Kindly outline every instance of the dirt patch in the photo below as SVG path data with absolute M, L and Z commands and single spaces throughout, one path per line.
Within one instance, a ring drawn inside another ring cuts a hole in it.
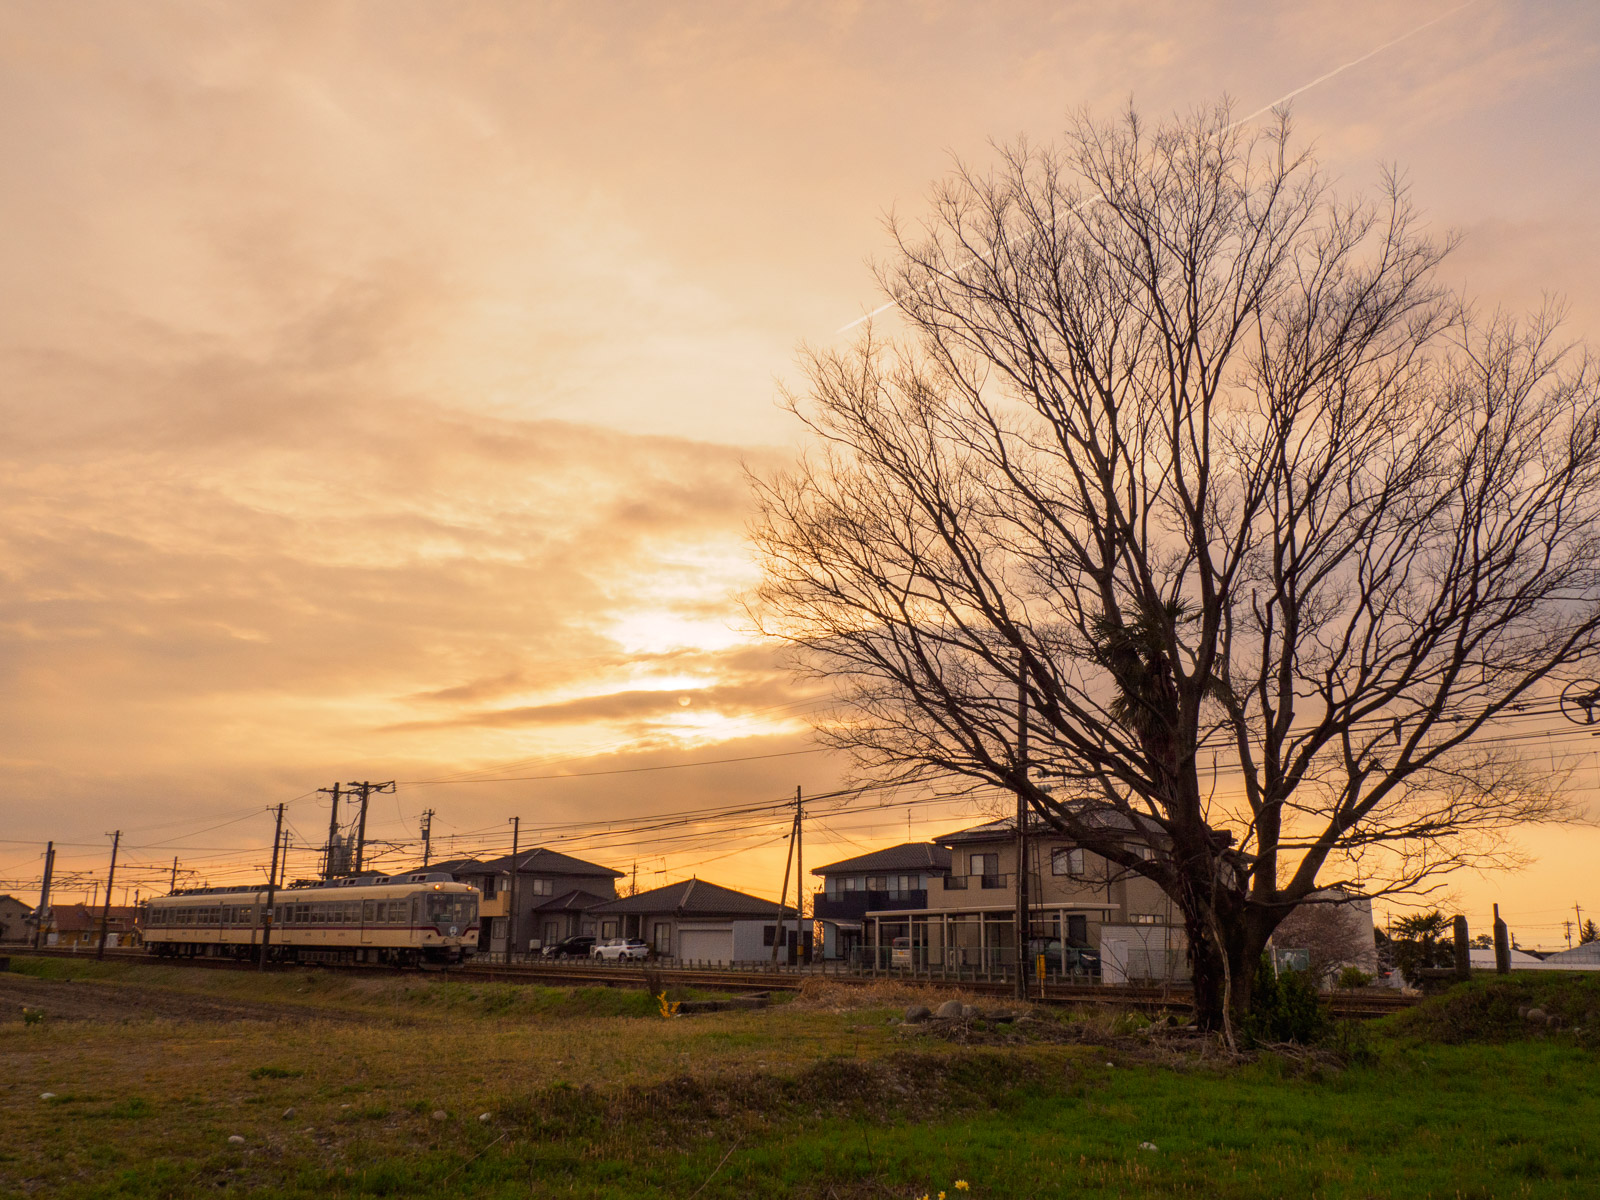
M 44 1022 L 81 1021 L 108 1023 L 156 1019 L 212 1021 L 272 1021 L 322 1019 L 345 1021 L 356 1019 L 351 1013 L 308 1006 L 259 1003 L 214 999 L 153 987 L 85 981 L 49 980 L 14 974 L 0 974 L 0 1025 L 24 1023 L 26 1011 L 43 1014 Z
M 820 976 L 805 978 L 796 998 L 788 1003 L 795 1009 L 839 1013 L 869 1009 L 904 1008 L 913 1005 L 925 1005 L 933 1009 L 946 1000 L 953 999 L 968 1003 L 993 1003 L 993 997 L 980 997 L 954 986 L 945 987 L 928 984 L 910 984 L 892 980 L 883 980 L 870 983 L 846 983 Z

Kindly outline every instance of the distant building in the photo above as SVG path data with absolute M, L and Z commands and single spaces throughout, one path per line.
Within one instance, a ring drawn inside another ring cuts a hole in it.
M 1048 969 L 1098 970 L 1106 983 L 1189 978 L 1188 947 L 1182 917 L 1169 897 L 1149 878 L 1116 865 L 1037 819 L 1028 824 L 1029 924 L 1024 962 L 1045 955 Z M 905 965 L 923 971 L 1014 970 L 1019 959 L 1015 917 L 1018 861 L 1015 819 L 1007 818 L 953 832 L 934 841 L 951 855 L 944 875 L 929 873 L 925 904 L 911 908 L 869 907 L 864 917 L 864 949 L 881 966 Z M 1157 826 L 1113 811 L 1095 818 L 1135 854 L 1145 858 L 1159 852 L 1164 835 Z M 1095 958 L 1086 961 L 1079 950 L 1091 951 Z
M 950 871 L 952 857 L 949 847 L 929 842 L 905 843 L 814 868 L 811 873 L 824 879 L 824 888 L 813 898 L 813 915 L 822 932 L 822 958 L 854 960 L 862 947 L 866 912 L 926 909 L 930 883 L 938 885 Z
M 106 918 L 106 948 L 138 947 L 143 944 L 139 920 L 143 910 L 136 906 L 111 906 L 108 911 L 102 906 L 90 906 L 82 904 L 54 904 L 45 922 L 45 944 L 74 949 L 98 949 L 102 918 Z
M 659 957 L 712 964 L 767 961 L 773 956 L 774 939 L 779 940 L 779 962 L 794 958 L 792 923 L 786 933 L 779 930 L 783 921 L 794 922 L 794 909 L 695 878 L 596 906 L 588 915 L 597 923 L 596 934 L 602 941 L 614 937 L 633 937 L 645 941 Z
M 32 915 L 31 907 L 9 895 L 0 895 L 0 942 L 22 942 L 31 937 L 32 931 L 31 919 Z
M 1547 955 L 1544 961 L 1546 965 L 1570 969 L 1586 969 L 1590 967 L 1600 968 L 1600 940 L 1576 946 L 1570 949 Z
M 597 905 L 616 898 L 616 881 L 625 873 L 537 846 L 517 853 L 517 954 L 541 948 L 577 934 L 596 932 L 586 914 Z M 480 950 L 503 954 L 510 928 L 511 855 L 487 860 L 459 859 L 437 862 L 417 870 L 449 873 L 455 880 L 476 887 L 482 893 Z

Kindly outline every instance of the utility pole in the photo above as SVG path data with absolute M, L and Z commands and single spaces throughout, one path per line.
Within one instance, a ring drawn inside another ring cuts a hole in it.
M 790 874 L 798 822 L 798 806 L 796 820 L 792 822 L 788 846 L 786 848 L 785 872 L 780 897 L 778 914 L 776 918 L 772 945 L 771 964 L 777 965 L 779 943 L 785 939 L 785 925 L 782 910 L 787 898 Z
M 1017 857 L 1015 931 L 1017 976 L 1015 992 L 1017 1000 L 1026 1001 L 1029 997 L 1027 971 L 1030 925 L 1030 913 L 1028 881 L 1028 845 L 1027 830 L 1028 804 L 1026 796 L 1028 765 L 1028 705 L 1026 685 L 1026 656 L 1019 659 L 1018 693 L 1017 764 L 1018 775 L 1016 821 L 1016 851 Z
M 279 853 L 282 840 L 282 825 L 285 805 L 281 802 L 277 807 L 275 828 L 265 903 L 262 912 L 262 933 L 258 963 L 258 970 L 265 970 L 269 957 L 269 949 L 273 923 L 273 912 L 275 901 L 275 891 L 279 865 Z
M 630 895 L 638 895 L 637 876 L 638 867 L 637 860 L 633 861 L 631 875 Z
M 175 855 L 172 864 L 169 893 L 177 891 L 176 886 L 179 861 Z
M 803 848 L 803 813 L 802 790 L 798 784 L 796 790 L 795 840 L 796 912 L 796 956 L 797 962 L 804 957 L 803 920 L 804 903 Z
M 422 823 L 421 834 L 423 846 L 422 864 L 425 869 L 431 861 L 431 824 L 435 811 L 429 807 L 422 815 Z
M 331 789 L 316 789 L 321 793 L 331 795 L 331 807 L 329 831 L 323 874 L 324 879 L 332 879 L 335 873 L 335 859 L 338 831 L 338 812 L 342 786 L 336 782 Z
M 356 840 L 351 875 L 359 875 L 362 869 L 364 857 L 365 829 L 370 795 L 375 793 L 394 792 L 396 784 L 394 780 L 379 784 L 374 784 L 368 781 L 346 784 L 349 795 L 360 794 L 360 805 Z
M 510 865 L 511 867 L 508 894 L 507 936 L 506 963 L 510 964 L 517 934 L 517 878 L 519 850 L 520 817 L 512 817 L 509 822 L 513 825 L 513 845 Z
M 52 841 L 48 841 L 39 903 L 35 916 L 35 929 L 32 948 L 37 949 L 41 946 L 45 922 L 48 918 L 50 893 L 55 855 Z
M 102 912 L 96 959 L 103 959 L 108 935 L 109 911 L 111 905 L 117 853 L 120 842 L 120 829 L 113 834 L 113 844 L 109 869 L 105 901 Z

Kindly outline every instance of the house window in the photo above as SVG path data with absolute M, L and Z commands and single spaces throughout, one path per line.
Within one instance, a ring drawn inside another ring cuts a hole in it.
M 1158 923 L 1158 917 L 1154 914 L 1131 914 L 1129 919 L 1131 924 L 1142 925 L 1154 925 Z
M 842 889 L 842 881 L 840 877 L 836 876 L 827 876 L 825 879 L 825 893 L 829 899 L 839 899 Z
M 861 877 L 851 876 L 849 877 L 844 877 L 842 881 L 843 890 L 848 891 L 856 891 L 863 890 L 864 879 Z
M 659 922 L 654 925 L 653 934 L 653 948 L 658 955 L 669 956 L 671 952 L 671 925 L 667 922 Z
M 618 921 L 602 921 L 600 937 L 603 939 L 612 939 L 619 935 L 619 930 Z
M 528 881 L 530 895 L 539 896 L 550 896 L 554 894 L 554 880 L 547 878 L 535 878 Z
M 868 891 L 876 891 L 883 892 L 889 890 L 889 885 L 887 877 L 881 876 L 875 876 L 866 878 L 866 887 Z
M 1067 918 L 1067 939 L 1070 944 L 1077 946 L 1088 946 L 1088 939 L 1087 916 L 1080 914 L 1069 914 Z
M 763 927 L 763 947 L 770 947 L 774 945 L 776 934 L 776 926 L 772 925 L 767 925 Z
M 1080 848 L 1058 848 L 1051 852 L 1051 866 L 1052 874 L 1058 876 L 1068 876 L 1074 878 L 1082 878 L 1085 873 L 1084 851 Z
M 973 875 L 986 876 L 997 876 L 999 872 L 999 853 L 974 853 L 969 855 L 969 873 Z

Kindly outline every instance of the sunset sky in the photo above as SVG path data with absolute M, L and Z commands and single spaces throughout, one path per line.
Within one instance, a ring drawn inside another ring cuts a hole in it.
M 124 830 L 126 881 L 147 891 L 176 854 L 196 882 L 259 877 L 280 801 L 302 846 L 326 836 L 324 788 L 339 779 L 401 780 L 373 805 L 369 835 L 413 841 L 426 807 L 445 848 L 505 851 L 513 813 L 536 841 L 638 873 L 641 887 L 693 874 L 775 896 L 783 872 L 783 817 L 650 837 L 555 828 L 836 790 L 846 766 L 810 748 L 807 719 L 821 699 L 786 676 L 744 627 L 737 595 L 754 581 L 744 471 L 786 462 L 801 442 L 775 401 L 802 344 L 842 344 L 841 326 L 878 305 L 867 262 L 886 252 L 885 213 L 915 217 L 953 155 L 982 165 L 992 140 L 1052 139 L 1070 110 L 1135 105 L 1153 118 L 1229 96 L 1247 114 L 1438 17 L 1442 19 L 1297 96 L 1296 126 L 1346 188 L 1369 186 L 1384 163 L 1400 164 L 1433 224 L 1465 235 L 1445 271 L 1489 308 L 1529 309 L 1549 292 L 1566 298 L 1570 331 L 1600 343 L 1600 7 L 1584 0 L 1387 3 L 872 4 L 74 3 L 13 1 L 0 8 L 0 346 L 5 430 L 0 465 L 0 890 L 34 897 L 46 838 L 63 843 L 57 871 L 103 870 L 111 829 Z M 1498 899 L 1524 943 L 1555 945 L 1574 901 L 1600 910 L 1600 832 L 1530 831 L 1537 870 L 1454 885 L 1476 925 Z M 807 827 L 807 867 L 968 822 L 976 809 L 881 807 L 866 798 Z M 1590 759 L 1575 779 L 1600 813 L 1600 760 L 1571 729 L 1554 729 L 1552 746 Z

